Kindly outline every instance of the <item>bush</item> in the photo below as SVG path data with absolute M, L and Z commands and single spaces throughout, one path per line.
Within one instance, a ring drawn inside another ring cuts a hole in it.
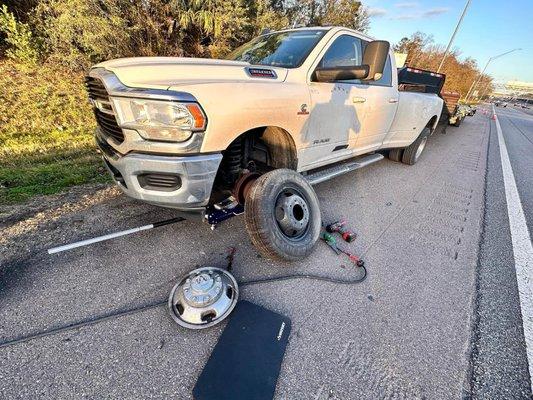
M 5 163 L 14 162 L 20 158 L 26 158 L 32 155 L 50 153 L 67 145 L 70 150 L 88 146 L 88 139 L 95 126 L 94 117 L 83 85 L 83 74 L 71 72 L 60 67 L 47 64 L 28 68 L 21 67 L 13 62 L 5 61 L 0 63 L 0 162 Z
M 42 38 L 43 44 L 43 50 L 49 63 L 61 64 L 74 70 L 81 71 L 103 60 L 125 56 L 130 56 L 134 55 L 130 42 L 126 21 L 120 15 L 120 9 L 116 6 L 114 1 L 80 0 L 43 0 L 38 3 L 30 20 L 38 37 Z
M 6 37 L 5 41 L 8 46 L 5 50 L 5 55 L 9 58 L 24 64 L 32 65 L 36 63 L 38 56 L 37 45 L 27 24 L 21 23 L 16 20 L 13 14 L 9 12 L 6 5 L 2 5 L 0 8 L 0 32 Z

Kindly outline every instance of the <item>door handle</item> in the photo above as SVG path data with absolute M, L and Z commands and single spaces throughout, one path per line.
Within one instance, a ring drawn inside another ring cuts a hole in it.
M 366 102 L 366 98 L 362 97 L 353 97 L 352 99 L 353 103 L 362 103 Z
M 389 98 L 388 102 L 391 103 L 397 103 L 398 101 L 398 99 L 396 98 Z

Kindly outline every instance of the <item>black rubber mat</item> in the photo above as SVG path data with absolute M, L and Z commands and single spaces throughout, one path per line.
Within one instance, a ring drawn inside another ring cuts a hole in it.
M 291 327 L 290 319 L 286 317 L 249 302 L 241 300 L 236 306 L 228 323 L 213 351 L 207 363 L 199 377 L 193 390 L 195 400 L 218 400 L 231 399 L 264 400 L 273 398 Z

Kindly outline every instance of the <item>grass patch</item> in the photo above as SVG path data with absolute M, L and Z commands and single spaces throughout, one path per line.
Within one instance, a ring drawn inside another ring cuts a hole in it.
M 86 95 L 83 83 L 83 75 L 62 69 L 56 66 L 41 66 L 31 69 L 6 61 L 0 61 L 0 205 L 12 204 L 25 201 L 36 195 L 54 194 L 74 185 L 108 181 L 109 177 L 96 151 L 93 136 L 95 125 L 93 114 Z
M 80 155 L 69 159 L 42 163 L 34 163 L 30 165 L 2 166 L 0 170 L 0 204 L 11 204 L 26 201 L 34 196 L 58 193 L 64 189 L 71 186 L 89 183 L 105 182 L 110 180 L 109 176 L 96 153 Z

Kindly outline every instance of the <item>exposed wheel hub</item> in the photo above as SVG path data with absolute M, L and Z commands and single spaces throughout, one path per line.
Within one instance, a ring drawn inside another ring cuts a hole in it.
M 204 267 L 192 271 L 181 279 L 174 287 L 171 292 L 169 298 L 169 307 L 172 318 L 180 325 L 192 329 L 200 329 L 215 325 L 227 317 L 234 307 L 237 301 L 238 295 L 238 291 L 237 284 L 233 276 L 226 271 L 218 268 Z
M 235 184 L 233 191 L 234 196 L 240 204 L 244 204 L 249 191 L 251 187 L 255 181 L 261 174 L 254 172 L 250 172 L 243 175 L 239 178 Z
M 275 208 L 275 218 L 280 228 L 285 235 L 291 238 L 296 238 L 300 236 L 304 233 L 308 226 L 310 217 L 309 208 L 305 199 L 295 192 L 291 190 L 284 190 L 278 197 Z

